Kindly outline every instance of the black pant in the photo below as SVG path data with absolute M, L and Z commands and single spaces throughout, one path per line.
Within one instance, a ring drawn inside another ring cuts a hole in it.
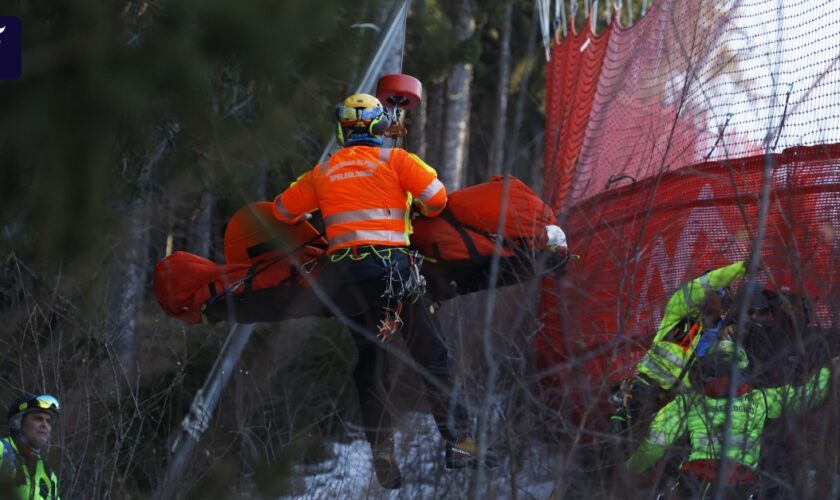
M 392 436 L 391 420 L 387 402 L 390 386 L 387 351 L 377 336 L 379 322 L 384 318 L 383 310 L 389 299 L 382 296 L 386 286 L 386 276 L 389 266 L 393 266 L 400 276 L 408 277 L 408 256 L 398 251 L 393 250 L 379 255 L 390 254 L 386 260 L 372 254 L 356 261 L 349 257 L 337 262 L 327 264 L 322 271 L 321 285 L 343 315 L 358 351 L 358 359 L 353 374 L 358 393 L 363 423 L 367 439 L 372 446 L 388 445 Z M 455 390 L 451 375 L 449 356 L 435 317 L 429 312 L 428 303 L 420 299 L 413 303 L 404 303 L 401 316 L 405 324 L 397 334 L 403 337 L 411 357 L 423 369 L 419 371 L 423 378 L 429 403 L 438 428 L 445 439 L 456 440 L 466 433 L 468 414 L 459 398 L 451 396 Z

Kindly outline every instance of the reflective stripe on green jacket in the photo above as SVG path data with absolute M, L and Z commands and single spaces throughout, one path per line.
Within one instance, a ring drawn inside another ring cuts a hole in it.
M 726 418 L 727 398 L 716 399 L 699 393 L 679 394 L 656 414 L 647 438 L 626 464 L 632 472 L 642 472 L 657 462 L 672 444 L 688 432 L 691 444 L 691 451 L 687 461 L 720 459 Z M 830 374 L 829 368 L 822 368 L 801 387 L 787 386 L 752 390 L 734 399 L 731 423 L 731 440 L 727 449 L 727 456 L 732 460 L 754 470 L 758 462 L 760 451 L 760 442 L 766 419 L 778 418 L 785 409 L 796 411 L 807 405 L 815 405 L 823 399 L 827 391 Z
M 649 350 L 636 367 L 637 371 L 658 382 L 664 390 L 676 385 L 702 334 L 702 325 L 697 325 L 685 342 L 674 342 L 668 335 L 683 322 L 686 329 L 692 328 L 692 323 L 700 322 L 700 306 L 710 292 L 727 286 L 745 274 L 745 262 L 737 262 L 712 271 L 685 284 L 671 297 L 666 305 L 660 325 Z
M 0 440 L 0 485 L 6 488 L 10 484 L 18 486 L 15 491 L 18 498 L 28 500 L 38 500 L 43 499 L 58 500 L 58 481 L 55 474 L 42 458 L 38 458 L 34 476 L 30 476 L 30 471 L 25 462 L 25 458 L 21 455 L 12 437 L 8 436 Z M 5 488 L 3 493 L 9 492 Z

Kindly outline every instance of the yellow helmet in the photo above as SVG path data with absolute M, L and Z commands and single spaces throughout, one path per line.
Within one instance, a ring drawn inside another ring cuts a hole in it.
M 343 145 L 346 140 L 353 134 L 368 134 L 374 137 L 378 137 L 382 135 L 389 124 L 389 118 L 380 101 L 375 97 L 369 94 L 359 93 L 347 97 L 341 104 L 336 107 L 336 117 L 337 121 L 336 136 L 339 143 Z

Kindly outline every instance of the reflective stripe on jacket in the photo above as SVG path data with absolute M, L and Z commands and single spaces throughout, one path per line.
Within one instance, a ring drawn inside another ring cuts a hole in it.
M 637 473 L 646 470 L 657 462 L 672 444 L 688 432 L 691 444 L 691 451 L 687 461 L 708 460 L 720 460 L 727 406 L 727 396 L 719 398 L 693 392 L 686 394 L 680 394 L 656 414 L 647 437 L 640 447 L 627 462 L 628 468 Z M 822 368 L 801 387 L 788 385 L 780 387 L 750 390 L 733 399 L 730 438 L 726 451 L 727 456 L 736 463 L 755 471 L 759 460 L 761 436 L 767 420 L 780 417 L 784 410 L 797 411 L 820 402 L 826 395 L 830 377 L 830 369 Z
M 36 500 L 43 499 L 58 500 L 58 482 L 57 477 L 41 456 L 36 460 L 35 474 L 31 475 L 24 458 L 19 451 L 17 445 L 10 435 L 0 440 L 0 468 L 1 482 L 11 477 L 12 482 L 17 485 L 15 492 L 17 498 L 29 500 Z
M 701 336 L 702 328 L 700 321 L 700 306 L 710 292 L 727 286 L 745 274 L 745 262 L 737 262 L 712 271 L 685 284 L 671 297 L 666 305 L 661 322 L 650 349 L 636 367 L 638 371 L 659 383 L 663 389 L 669 389 L 678 383 L 678 378 L 683 374 Z M 675 342 L 666 337 L 684 321 L 686 329 L 695 328 L 680 342 Z
M 415 155 L 400 148 L 383 148 L 367 146 L 351 146 L 340 149 L 327 161 L 322 163 L 303 175 L 285 191 L 275 198 L 274 211 L 276 217 L 285 223 L 296 223 L 304 214 L 320 209 L 325 224 L 330 254 L 341 248 L 367 244 L 390 246 L 408 246 L 411 231 L 410 214 L 412 201 L 423 215 L 435 216 L 445 208 L 447 198 L 444 186 L 437 178 L 436 172 Z

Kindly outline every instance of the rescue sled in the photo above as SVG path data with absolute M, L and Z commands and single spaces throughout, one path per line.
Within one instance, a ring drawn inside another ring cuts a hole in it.
M 556 217 L 551 208 L 521 180 L 511 176 L 494 176 L 490 181 L 465 188 L 451 193 L 445 211 L 436 218 L 415 218 L 411 245 L 428 258 L 423 272 L 429 283 L 429 292 L 433 300 L 442 301 L 458 295 L 488 289 L 493 259 L 498 259 L 498 272 L 496 282 L 498 286 L 520 283 L 546 271 L 562 268 L 568 256 L 564 234 L 561 241 L 549 241 L 548 227 L 555 228 L 562 236 L 562 231 L 556 227 Z
M 308 288 L 311 281 L 317 280 L 318 262 L 325 252 L 326 244 L 323 234 L 306 220 L 294 225 L 283 224 L 273 217 L 270 202 L 259 202 L 240 209 L 230 220 L 225 231 L 224 242 L 225 264 L 219 264 L 187 252 L 175 252 L 158 262 L 155 267 L 154 290 L 158 302 L 168 315 L 192 324 L 207 321 L 231 320 L 244 323 L 267 322 L 321 314 L 318 301 Z M 291 304 L 304 292 L 308 292 L 296 302 Z
M 188 323 L 231 321 L 242 323 L 271 322 L 294 318 L 331 315 L 313 288 L 323 264 L 327 243 L 321 231 L 307 220 L 290 226 L 273 217 L 271 202 L 259 202 L 240 209 L 229 221 L 224 238 L 225 264 L 219 264 L 186 252 L 176 252 L 156 264 L 154 289 L 157 300 L 167 314 Z M 565 244 L 552 246 L 545 228 L 555 223 L 554 214 L 546 204 L 521 181 L 513 177 L 495 177 L 490 181 L 450 193 L 448 207 L 441 216 L 434 218 L 416 217 L 413 221 L 412 247 L 426 257 L 423 270 L 428 282 L 428 299 L 441 302 L 461 294 L 482 290 L 488 288 L 492 260 L 499 259 L 497 286 L 522 282 L 545 270 L 561 268 L 567 255 Z

